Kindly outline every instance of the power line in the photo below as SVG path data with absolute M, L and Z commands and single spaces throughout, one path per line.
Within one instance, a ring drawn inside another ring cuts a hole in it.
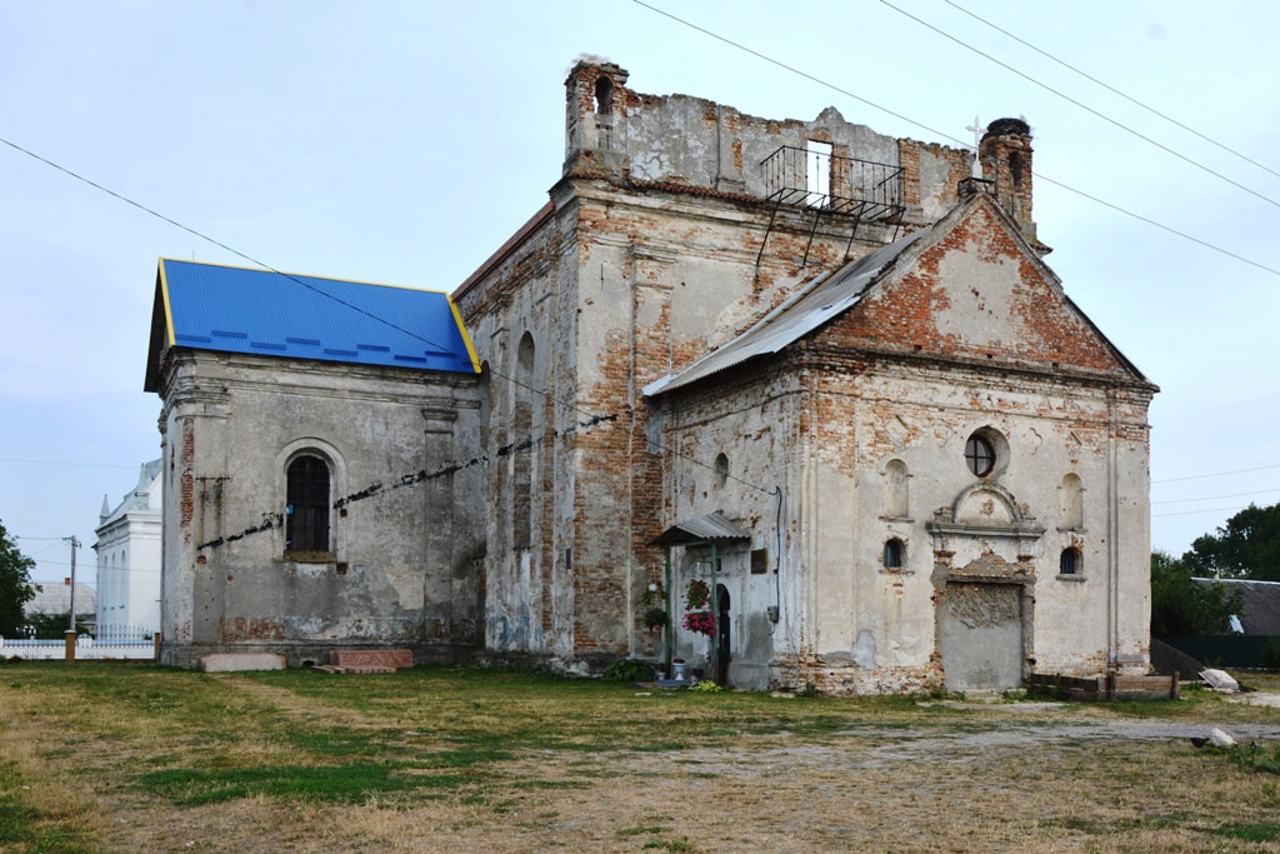
M 1170 513 L 1153 514 L 1152 518 L 1158 518 L 1220 512 L 1241 510 L 1246 508 L 1242 506 L 1234 506 L 1230 507 L 1223 507 L 1189 511 L 1182 511 Z
M 962 6 L 953 0 L 943 0 L 949 5 L 966 15 L 999 32 L 1071 71 L 1127 100 L 1150 113 L 1264 171 L 1279 178 L 1280 173 L 1264 164 L 1219 141 L 1157 109 L 1054 55 Z
M 55 542 L 44 546 L 30 553 L 22 555 L 24 557 L 34 559 L 39 555 L 62 544 Z
M 0 142 L 44 164 L 253 264 L 294 282 L 320 295 L 436 348 L 448 349 L 377 315 L 324 291 L 124 195 L 33 151 L 0 136 Z M 974 149 L 971 145 L 945 132 L 918 121 L 825 80 L 691 22 L 641 0 L 632 0 L 636 4 L 705 35 L 931 133 L 956 143 L 966 149 Z M 1215 251 L 1279 276 L 1280 271 L 1183 232 L 1037 172 L 1037 177 L 1124 214 Z M 490 373 L 588 416 L 597 423 L 617 416 L 604 417 L 581 408 L 569 401 L 559 401 L 547 391 L 533 387 L 489 367 Z M 135 466 L 28 460 L 0 457 L 2 461 L 111 467 L 131 469 Z M 650 440 L 654 446 L 714 472 L 714 466 Z M 774 492 L 730 474 L 727 478 L 770 495 Z M 1152 482 L 1159 483 L 1244 472 L 1252 469 Z M 897 11 L 901 10 L 882 0 Z
M 0 457 L 0 462 L 61 466 L 124 469 L 134 470 L 138 466 L 130 465 L 83 462 L 44 460 L 22 458 Z
M 1256 491 L 1192 498 L 1172 499 L 1150 502 L 1154 505 L 1163 504 L 1184 503 L 1242 497 L 1280 492 L 1280 489 L 1268 489 Z
M 936 26 L 886 0 L 879 0 L 882 4 L 943 37 L 961 46 L 1018 76 L 1142 140 L 1191 165 L 1280 209 L 1280 202 L 1243 184 L 1123 123 L 1071 96 L 1031 76 Z
M 362 308 L 329 293 L 253 257 L 153 209 L 7 139 L 0 137 L 0 142 L 30 157 L 144 212 L 225 250 L 257 266 L 281 276 L 378 322 L 440 350 L 449 349 Z M 490 366 L 489 373 L 586 416 L 594 423 L 615 420 L 616 414 L 605 416 L 589 411 L 568 400 L 560 400 L 544 389 L 537 388 L 496 370 Z M 715 466 L 700 461 L 682 452 L 668 448 L 653 440 L 647 440 L 649 444 L 713 471 Z M 774 491 L 729 474 L 727 478 L 772 496 Z
M 1235 470 L 1214 472 L 1202 474 L 1155 480 L 1151 481 L 1153 485 L 1160 484 L 1212 478 L 1280 468 L 1280 463 Z
M 689 21 L 642 0 L 631 0 L 635 4 L 789 72 L 853 99 L 953 143 L 967 150 L 975 150 L 973 145 L 950 134 L 877 103 L 837 85 Z M 1280 277 L 1280 270 L 1261 263 L 1143 215 L 1057 180 L 1038 171 L 1032 171 L 1035 177 L 1129 217 L 1248 265 Z
M 131 198 L 109 188 L 71 169 L 7 139 L 0 137 L 0 142 L 9 147 L 154 217 L 224 250 L 256 266 L 269 271 L 382 324 L 446 353 L 450 348 L 422 336 L 350 302 L 330 293 L 277 268 Z M 546 391 L 535 389 L 514 378 L 501 374 L 491 368 L 490 372 L 517 385 L 546 396 Z M 588 415 L 593 415 L 566 401 L 558 401 Z

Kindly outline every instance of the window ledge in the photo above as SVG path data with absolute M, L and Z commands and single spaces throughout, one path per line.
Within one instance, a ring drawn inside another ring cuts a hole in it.
M 283 562 L 306 564 L 333 564 L 337 563 L 337 557 L 330 552 L 314 551 L 286 551 L 282 558 Z
M 1056 530 L 1061 533 L 1071 533 L 1083 535 L 1088 533 L 1087 529 L 1083 527 L 1067 527 L 1059 526 Z
M 1081 574 L 1062 574 L 1060 573 L 1055 576 L 1057 580 L 1067 582 L 1082 582 L 1086 581 L 1086 577 Z
M 883 575 L 898 576 L 910 576 L 915 574 L 914 570 L 902 568 L 891 568 L 881 567 L 878 572 Z
M 879 519 L 885 522 L 908 523 L 913 524 L 915 520 L 913 518 L 900 516 L 889 516 L 881 515 Z

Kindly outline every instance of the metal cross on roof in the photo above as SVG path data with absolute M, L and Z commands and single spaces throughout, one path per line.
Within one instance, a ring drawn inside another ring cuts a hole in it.
M 972 168 L 972 176 L 976 178 L 983 178 L 979 154 L 981 138 L 984 128 L 982 127 L 978 116 L 975 117 L 972 125 L 965 128 L 974 134 L 974 158 Z

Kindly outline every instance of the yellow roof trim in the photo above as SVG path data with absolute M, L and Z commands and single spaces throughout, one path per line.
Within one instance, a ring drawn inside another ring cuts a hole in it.
M 273 269 L 261 266 L 247 266 L 189 259 L 177 259 L 161 258 L 161 262 L 172 260 L 179 263 L 186 263 L 204 266 L 214 266 L 263 273 L 274 273 L 279 275 L 355 284 L 409 290 L 417 292 L 446 294 L 450 292 L 437 289 L 409 285 L 370 281 Z
M 452 298 L 446 294 L 446 297 L 461 336 L 471 360 L 474 370 L 477 374 L 481 373 L 481 365 L 479 361 L 470 336 L 464 323 L 459 310 Z
M 159 261 L 159 274 L 169 345 L 176 346 L 176 339 L 173 316 L 168 288 L 165 264 L 168 259 L 162 257 Z

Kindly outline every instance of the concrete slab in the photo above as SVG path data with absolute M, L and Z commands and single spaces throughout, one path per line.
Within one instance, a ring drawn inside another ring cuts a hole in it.
M 230 672 L 264 670 L 286 670 L 286 660 L 284 656 L 270 653 L 216 653 L 203 656 L 199 659 L 200 669 L 206 672 Z

